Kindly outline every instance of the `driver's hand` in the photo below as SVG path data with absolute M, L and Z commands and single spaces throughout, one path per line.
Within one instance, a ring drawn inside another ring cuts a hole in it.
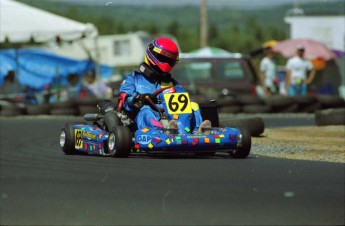
M 152 102 L 157 104 L 158 102 L 158 101 L 157 97 L 152 94 L 147 93 L 145 94 L 140 94 L 142 99 L 143 103 L 148 104 L 149 104 L 146 99 L 148 96 L 152 101 Z
M 131 105 L 139 109 L 144 105 L 149 103 L 146 99 L 147 95 L 152 101 L 152 102 L 157 103 L 158 101 L 157 97 L 152 94 L 147 93 L 145 94 L 139 94 L 135 96 L 132 100 L 130 104 Z

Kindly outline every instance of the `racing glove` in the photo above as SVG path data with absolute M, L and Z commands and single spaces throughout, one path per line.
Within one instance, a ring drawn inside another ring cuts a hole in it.
M 144 105 L 149 103 L 146 99 L 146 97 L 149 97 L 152 101 L 154 103 L 158 103 L 158 101 L 157 97 L 152 94 L 147 93 L 145 94 L 139 94 L 132 98 L 132 99 L 129 103 L 129 105 L 139 109 Z

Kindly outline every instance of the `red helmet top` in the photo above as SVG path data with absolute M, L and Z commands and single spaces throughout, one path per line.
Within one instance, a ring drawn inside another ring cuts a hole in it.
M 179 59 L 179 50 L 177 45 L 171 39 L 163 37 L 161 37 L 152 41 L 148 46 L 146 52 L 145 59 L 145 63 L 149 65 L 150 66 L 154 66 L 158 67 L 161 71 L 166 73 L 171 71 Z

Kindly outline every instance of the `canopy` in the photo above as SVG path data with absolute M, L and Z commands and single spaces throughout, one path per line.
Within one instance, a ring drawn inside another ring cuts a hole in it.
M 17 72 L 18 80 L 22 85 L 40 90 L 44 88 L 44 86 L 48 84 L 53 85 L 62 85 L 66 84 L 68 75 L 73 74 L 77 74 L 82 77 L 90 70 L 95 70 L 95 65 L 93 61 L 89 60 L 77 60 L 56 55 L 49 52 L 36 49 L 23 49 L 17 50 L 12 49 L 8 50 L 0 50 L 0 85 L 2 85 L 4 78 L 10 70 Z M 99 70 L 99 75 L 104 78 L 110 77 L 113 73 L 113 68 L 105 65 L 100 65 Z M 16 56 L 16 51 L 19 51 L 19 66 L 17 69 Z
M 85 24 L 62 17 L 28 5 L 11 0 L 0 0 L 0 43 L 6 42 L 13 43 L 25 43 L 32 42 L 39 43 L 58 40 L 65 41 L 71 41 L 80 39 L 84 37 L 93 37 L 97 36 L 97 29 L 91 24 Z
M 203 48 L 197 49 L 192 51 L 189 53 L 182 54 L 182 57 L 233 57 L 238 55 L 239 54 L 234 54 L 227 51 L 226 50 L 214 47 L 205 47 Z

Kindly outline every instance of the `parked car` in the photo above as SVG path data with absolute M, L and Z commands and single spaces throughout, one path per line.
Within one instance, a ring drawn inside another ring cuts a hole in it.
M 256 96 L 256 87 L 259 80 L 258 76 L 250 60 L 242 56 L 226 57 L 190 57 L 182 55 L 180 60 L 173 70 L 172 73 L 175 79 L 185 87 L 190 93 L 195 95 L 200 94 L 204 94 L 209 98 L 216 98 L 223 95 L 251 95 Z

